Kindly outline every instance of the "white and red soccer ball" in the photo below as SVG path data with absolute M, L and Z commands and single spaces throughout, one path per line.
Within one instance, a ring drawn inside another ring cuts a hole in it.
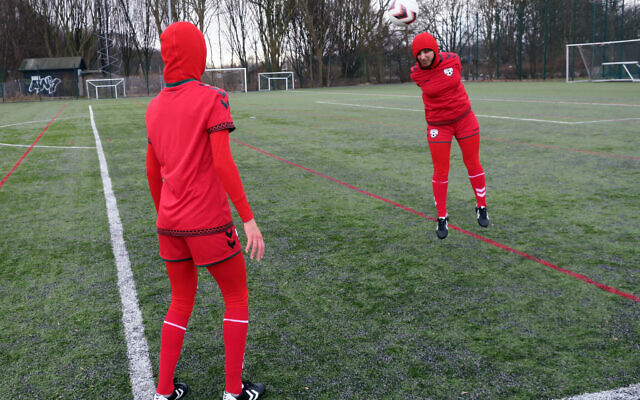
M 398 26 L 406 27 L 415 21 L 418 14 L 419 8 L 415 0 L 391 0 L 387 10 L 387 15 L 392 23 Z

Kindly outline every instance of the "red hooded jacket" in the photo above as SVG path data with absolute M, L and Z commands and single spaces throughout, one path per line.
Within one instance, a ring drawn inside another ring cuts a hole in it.
M 455 53 L 439 52 L 436 40 L 428 33 L 424 32 L 416 36 L 412 43 L 412 51 L 415 59 L 422 49 L 430 49 L 434 51 L 435 55 L 432 65 L 423 69 L 418 62 L 411 69 L 411 78 L 422 90 L 422 95 L 425 108 L 425 115 L 428 125 L 446 125 L 456 122 L 470 112 L 471 108 L 469 99 L 461 80 L 461 63 L 459 58 Z
M 205 69 L 206 57 L 206 47 L 203 34 L 192 24 L 187 22 L 178 22 L 169 26 L 161 35 L 161 54 L 165 65 L 164 76 L 167 86 L 149 104 L 146 115 L 148 141 L 147 156 L 147 175 L 152 196 L 158 213 L 157 223 L 158 233 L 176 236 L 190 236 L 212 234 L 228 229 L 233 225 L 226 193 L 230 197 L 244 222 L 253 219 L 229 146 L 229 132 L 235 129 L 230 113 L 229 97 L 224 90 L 201 83 L 200 78 Z

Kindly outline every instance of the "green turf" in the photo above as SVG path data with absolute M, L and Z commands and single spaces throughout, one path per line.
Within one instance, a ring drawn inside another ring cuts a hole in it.
M 251 205 L 265 237 L 267 252 L 263 262 L 248 261 L 251 319 L 245 364 L 245 377 L 268 384 L 268 399 L 402 398 L 419 399 L 527 399 L 554 398 L 626 386 L 640 382 L 640 304 L 454 230 L 444 242 L 436 239 L 434 222 L 233 142 L 232 149 Z M 473 196 L 457 144 L 453 144 L 448 202 L 451 224 L 640 297 L 640 255 L 636 249 L 640 234 L 638 120 L 571 125 L 490 118 L 497 116 L 572 122 L 639 117 L 640 101 L 635 84 L 567 84 L 557 83 L 468 83 L 467 88 L 482 129 L 481 159 L 486 172 L 491 226 L 482 230 L 475 221 Z M 0 189 L 0 302 L 0 365 L 0 394 L 20 398 L 131 398 L 119 296 L 96 150 L 35 148 Z M 411 84 L 230 95 L 237 140 L 428 215 L 435 216 L 430 185 L 432 175 L 419 89 Z M 144 114 L 148 98 L 119 100 L 52 102 L 0 105 L 0 125 L 52 118 L 66 104 L 64 111 L 43 136 L 38 145 L 94 146 L 87 105 L 92 105 L 115 189 L 156 378 L 161 324 L 170 300 L 169 282 L 157 253 L 153 206 L 146 184 L 144 162 L 146 139 Z M 221 297 L 214 280 L 202 270 L 197 300 L 176 374 L 192 386 L 191 399 L 219 398 L 224 386 Z M 0 128 L 0 143 L 31 144 L 47 124 L 43 122 Z M 0 146 L 0 174 L 3 178 L 27 149 Z M 376 108 L 323 104 L 317 101 L 380 107 Z

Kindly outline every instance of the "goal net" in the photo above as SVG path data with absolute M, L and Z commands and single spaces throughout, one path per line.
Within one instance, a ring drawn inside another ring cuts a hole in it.
M 208 84 L 221 88 L 228 92 L 247 92 L 247 83 L 246 68 L 221 68 L 217 69 L 206 69 L 201 78 L 202 82 Z
M 570 44 L 566 45 L 566 82 L 600 82 L 621 81 L 640 82 L 640 39 L 592 43 Z
M 118 92 L 120 91 L 121 96 L 126 96 L 125 82 L 124 78 L 112 78 L 106 79 L 89 79 L 85 81 L 86 86 L 87 96 L 90 100 L 94 95 L 96 99 L 105 98 L 118 98 Z
M 289 71 L 279 71 L 281 72 L 276 72 L 258 73 L 258 91 L 284 90 L 289 90 L 295 89 L 295 85 L 293 72 Z

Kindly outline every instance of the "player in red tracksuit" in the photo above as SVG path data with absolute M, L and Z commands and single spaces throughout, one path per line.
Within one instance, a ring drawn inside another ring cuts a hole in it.
M 171 285 L 171 303 L 162 327 L 158 386 L 154 400 L 181 399 L 189 388 L 183 383 L 174 382 L 174 371 L 180 355 L 184 336 L 194 303 L 198 278 L 198 268 L 206 268 L 218 283 L 225 303 L 223 327 L 226 384 L 223 400 L 256 399 L 265 392 L 264 385 L 241 381 L 248 325 L 248 294 L 245 261 L 232 219 L 227 194 L 243 220 L 247 241 L 246 251 L 259 261 L 264 253 L 264 242 L 249 205 L 229 145 L 229 133 L 235 129 L 230 113 L 228 94 L 221 89 L 201 83 L 200 78 L 205 69 L 206 47 L 203 34 L 190 22 L 178 22 L 167 27 L 160 38 L 166 88 L 149 103 L 146 115 L 148 141 L 147 152 L 147 175 L 151 193 L 157 212 L 157 227 L 160 255 L 165 262 Z
M 461 149 L 463 158 L 476 199 L 476 217 L 480 226 L 486 227 L 490 224 L 486 206 L 486 188 L 484 171 L 479 159 L 480 133 L 478 122 L 472 110 L 468 96 L 461 82 L 461 61 L 455 53 L 440 52 L 436 40 L 427 32 L 416 35 L 412 43 L 412 51 L 417 63 L 411 70 L 411 78 L 421 88 L 427 124 L 427 137 L 434 169 L 432 184 L 434 198 L 438 215 L 437 235 L 441 240 L 448 236 L 448 216 L 446 204 L 451 143 L 454 136 Z

